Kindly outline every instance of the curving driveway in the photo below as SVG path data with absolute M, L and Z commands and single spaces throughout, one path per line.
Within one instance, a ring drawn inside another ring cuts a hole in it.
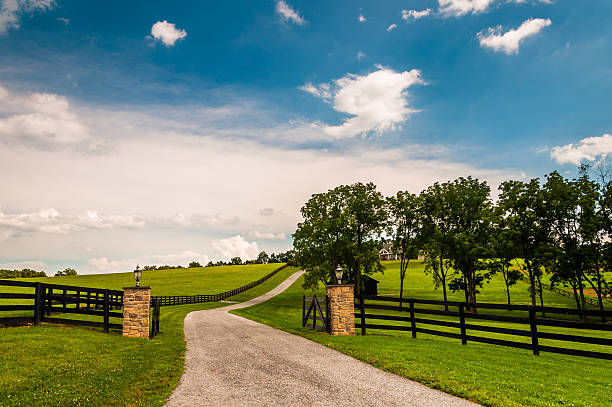
M 185 319 L 185 332 L 187 343 L 185 371 L 178 386 L 168 400 L 167 406 L 475 406 L 475 404 L 378 369 L 324 346 L 308 340 L 229 313 L 229 310 L 245 307 L 265 301 L 287 289 L 301 275 L 299 271 L 265 295 L 246 302 L 221 308 L 192 312 Z

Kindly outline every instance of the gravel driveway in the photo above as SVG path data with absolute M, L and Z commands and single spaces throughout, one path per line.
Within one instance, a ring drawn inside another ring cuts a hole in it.
M 336 351 L 308 340 L 229 313 L 228 310 L 245 307 L 267 300 L 288 288 L 302 273 L 296 273 L 269 293 L 250 301 L 222 308 L 192 312 L 185 319 L 185 332 L 187 343 L 185 371 L 178 386 L 167 402 L 167 406 L 476 406 L 474 404 L 401 377 L 382 371 Z

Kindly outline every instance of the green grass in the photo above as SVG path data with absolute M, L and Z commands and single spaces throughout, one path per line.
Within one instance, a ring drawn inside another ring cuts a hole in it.
M 0 406 L 93 406 L 98 405 L 121 406 L 162 406 L 177 384 L 183 372 L 185 345 L 183 331 L 183 322 L 186 315 L 193 311 L 218 307 L 226 305 L 222 303 L 206 303 L 164 307 L 161 310 L 160 333 L 154 340 L 125 338 L 118 333 L 104 334 L 97 330 L 43 324 L 39 327 L 0 328 L 0 371 L 9 373 L 0 375 Z M 268 266 L 246 266 L 242 268 L 226 268 L 226 278 L 219 278 L 219 269 L 216 273 L 215 280 L 223 282 L 221 288 L 216 288 L 207 280 L 208 287 L 213 293 L 236 287 L 257 279 L 270 271 Z M 245 291 L 231 300 L 246 301 L 271 289 L 297 270 L 289 266 L 258 287 Z M 89 281 L 99 279 L 108 282 L 116 275 L 102 276 L 87 276 Z M 156 271 L 151 273 L 173 273 L 174 271 Z M 228 286 L 226 281 L 233 281 L 234 286 Z M 250 267 L 263 269 L 251 272 Z M 165 281 L 163 274 L 158 281 Z M 78 284 L 87 285 L 78 279 Z M 167 294 L 175 293 L 168 289 Z M 115 286 L 123 284 L 115 282 Z
M 259 279 L 282 265 L 278 263 L 272 264 L 187 268 L 179 269 L 144 271 L 140 282 L 142 286 L 151 286 L 153 295 L 178 295 L 215 294 L 229 290 Z M 40 278 L 18 279 L 24 281 L 39 281 L 45 283 L 120 290 L 124 287 L 134 286 L 135 282 L 133 272 L 123 273 L 101 274 Z
M 286 331 L 306 337 L 387 371 L 415 380 L 434 388 L 490 406 L 600 406 L 609 405 L 609 396 L 612 392 L 612 365 L 611 361 L 544 353 L 537 357 L 532 355 L 530 351 L 492 345 L 473 343 L 464 346 L 457 340 L 419 334 L 416 340 L 407 333 L 391 331 L 369 330 L 367 336 L 336 337 L 301 328 L 301 303 L 303 294 L 312 295 L 301 290 L 302 278 L 287 291 L 261 304 L 232 312 Z M 434 290 L 430 277 L 423 274 L 422 267 L 415 267 L 410 269 L 406 278 L 406 296 L 427 299 L 441 299 L 441 292 Z M 388 262 L 385 274 L 375 276 L 379 281 L 379 295 L 397 295 L 399 291 L 399 270 L 396 262 Z M 496 278 L 484 288 L 478 299 L 483 302 L 505 302 L 505 294 L 502 281 Z M 512 297 L 519 303 L 529 304 L 530 299 L 526 284 L 520 283 L 511 289 Z M 545 304 L 553 306 L 573 306 L 569 299 L 553 293 L 545 293 Z M 461 294 L 450 294 L 450 299 L 462 300 Z M 495 334 L 477 333 L 482 336 L 495 337 Z M 517 337 L 503 339 L 520 340 Z M 438 318 L 433 316 L 423 316 L 434 319 Z M 598 337 L 605 333 L 598 332 Z

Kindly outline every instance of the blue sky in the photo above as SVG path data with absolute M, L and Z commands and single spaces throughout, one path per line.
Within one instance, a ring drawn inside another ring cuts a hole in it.
M 0 264 L 37 266 L 49 270 L 72 265 L 83 272 L 103 272 L 130 269 L 133 262 L 185 262 L 187 258 L 214 259 L 237 255 L 249 257 L 258 250 L 277 251 L 289 248 L 301 205 L 310 195 L 342 183 L 374 180 L 387 195 L 403 188 L 416 192 L 433 182 L 470 174 L 489 180 L 494 189 L 500 180 L 541 176 L 555 168 L 572 174 L 579 162 L 594 162 L 612 152 L 612 43 L 612 2 L 601 0 L 583 2 L 530 0 L 316 1 L 246 1 L 208 2 L 0 0 L 0 166 L 3 197 L 0 201 Z

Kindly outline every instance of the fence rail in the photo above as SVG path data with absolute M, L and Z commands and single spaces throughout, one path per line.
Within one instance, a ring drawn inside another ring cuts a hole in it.
M 261 284 L 289 265 L 285 264 L 256 281 L 250 283 L 235 289 L 229 290 L 225 292 L 217 294 L 172 296 L 153 296 L 151 300 L 155 299 L 159 301 L 160 306 L 166 306 L 190 304 L 220 301 L 238 294 Z
M 457 308 L 457 311 L 448 311 L 426 307 L 433 305 L 444 306 L 444 301 L 394 298 L 382 296 L 358 296 L 358 310 L 355 314 L 356 322 L 355 327 L 361 329 L 361 334 L 366 335 L 368 329 L 410 331 L 414 339 L 420 333 L 441 336 L 460 340 L 465 345 L 471 341 L 532 350 L 533 354 L 538 356 L 540 351 L 612 360 L 612 352 L 605 352 L 544 345 L 539 344 L 539 339 L 545 339 L 585 344 L 612 346 L 612 338 L 608 337 L 595 337 L 563 333 L 541 332 L 538 328 L 543 326 L 550 327 L 562 327 L 580 330 L 590 330 L 606 332 L 612 332 L 612 324 L 603 322 L 590 322 L 537 316 L 537 313 L 561 315 L 579 315 L 580 311 L 575 309 L 521 305 L 514 305 L 483 303 L 476 304 L 448 301 L 448 306 Z M 467 331 L 485 332 L 531 338 L 529 343 L 479 336 Z M 469 310 L 509 310 L 527 312 L 528 317 L 474 313 Z M 468 320 L 501 322 L 527 325 L 529 329 L 517 329 L 505 327 L 485 325 L 481 322 L 476 324 Z M 612 311 L 582 311 L 582 314 L 606 319 L 612 318 Z M 400 314 L 384 314 L 368 312 L 368 310 L 379 310 L 394 311 Z M 459 331 L 452 332 L 433 329 L 429 326 L 453 328 Z M 388 321 L 404 322 L 404 325 L 391 325 L 377 322 Z M 421 315 L 445 316 L 446 320 L 433 319 Z M 390 302 L 399 303 L 399 306 L 385 304 Z M 448 320 L 450 316 L 458 320 Z M 408 316 L 400 315 L 405 312 Z
M 112 310 L 122 310 L 123 302 L 123 291 L 63 285 L 6 280 L 0 280 L 0 286 L 34 288 L 34 293 L 16 293 L 0 292 L 0 299 L 22 300 L 32 300 L 31 304 L 6 304 L 0 305 L 0 311 L 33 311 L 32 319 L 34 324 L 38 325 L 43 322 L 100 327 L 107 333 L 111 329 L 122 329 L 122 324 L 111 323 L 110 318 L 123 318 L 123 313 Z M 66 314 L 97 316 L 101 317 L 101 321 L 75 319 L 69 318 Z M 0 320 L 8 321 L 24 318 L 22 317 L 7 317 Z M 53 317 L 51 313 L 62 314 L 61 317 Z

